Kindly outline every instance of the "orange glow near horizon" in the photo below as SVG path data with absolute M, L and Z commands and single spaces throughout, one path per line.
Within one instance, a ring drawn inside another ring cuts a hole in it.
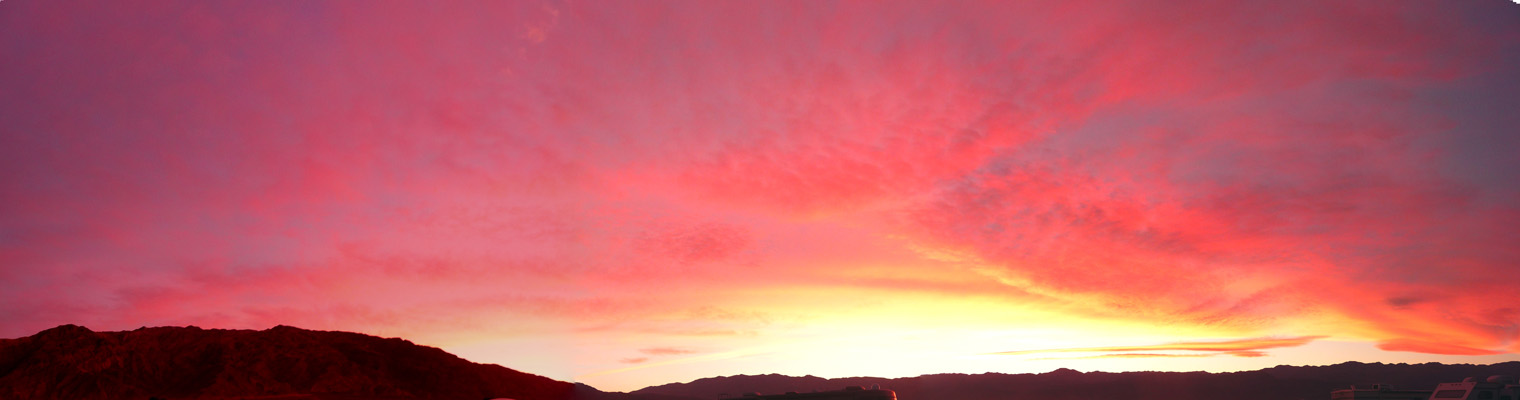
M 547 1 L 408 3 L 280 2 L 214 3 L 172 0 L 136 5 L 0 1 L 0 261 L 0 338 L 21 337 L 67 322 L 103 331 L 162 325 L 257 329 L 281 325 L 407 338 L 469 359 L 618 391 L 719 375 L 776 373 L 833 377 L 999 372 L 1178 370 L 1230 371 L 1351 361 L 1484 363 L 1519 360 L 1520 172 L 1520 5 L 1507 3 L 1130 1 L 786 2 Z

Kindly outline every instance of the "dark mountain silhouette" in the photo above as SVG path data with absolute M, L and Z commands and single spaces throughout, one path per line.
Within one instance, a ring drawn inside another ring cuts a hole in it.
M 896 391 L 900 400 L 1104 399 L 1108 398 L 1188 400 L 1229 398 L 1246 400 L 1327 399 L 1331 391 L 1355 384 L 1388 383 L 1400 388 L 1429 390 L 1439 383 L 1492 375 L 1520 375 L 1520 362 L 1480 365 L 1348 363 L 1313 367 L 1280 366 L 1256 371 L 1230 373 L 1176 372 L 1081 373 L 1067 368 L 1041 374 L 942 374 L 892 379 L 863 377 L 832 379 L 770 375 L 720 377 L 644 388 L 631 393 L 607 393 L 588 386 L 563 382 L 494 365 L 469 362 L 436 348 L 417 345 L 405 340 L 342 332 L 314 331 L 282 326 L 262 331 L 163 327 L 121 332 L 94 332 L 79 326 L 65 325 L 20 339 L 0 339 L 0 399 L 309 399 L 313 400 L 510 398 L 520 400 L 710 400 L 726 394 L 803 392 L 875 385 Z
M 1185 372 L 1133 372 L 1117 373 L 1095 372 L 1084 373 L 1068 369 L 1061 369 L 1041 374 L 942 374 L 893 379 L 864 377 L 827 379 L 812 376 L 746 375 L 700 379 L 687 383 L 676 383 L 645 388 L 631 393 L 668 395 L 710 399 L 756 392 L 774 394 L 792 391 L 835 390 L 848 386 L 880 386 L 897 392 L 899 400 L 997 400 L 1020 399 L 1059 400 L 1071 399 L 1198 400 L 1236 399 L 1255 400 L 1328 399 L 1331 391 L 1348 388 L 1354 384 L 1387 383 L 1403 389 L 1431 390 L 1440 382 L 1457 382 L 1466 377 L 1485 377 L 1493 375 L 1520 375 L 1520 361 L 1490 365 L 1394 364 L 1348 362 L 1329 366 L 1281 366 L 1254 371 L 1227 373 Z
M 25 338 L 0 340 L 0 399 L 170 399 L 193 398 L 366 399 L 459 399 L 510 398 L 520 400 L 648 400 L 654 397 L 602 392 L 588 386 L 563 382 L 490 364 L 475 364 L 433 347 L 421 346 L 402 339 L 389 339 L 344 332 L 313 331 L 284 326 L 261 331 L 245 330 L 209 330 L 192 327 L 143 328 L 125 332 L 94 332 L 81 326 L 63 325 Z

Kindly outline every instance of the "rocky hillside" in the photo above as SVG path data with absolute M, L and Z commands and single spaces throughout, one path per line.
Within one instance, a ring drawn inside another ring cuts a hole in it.
M 25 338 L 0 340 L 0 399 L 178 399 L 187 398 L 378 399 L 407 398 L 430 399 L 463 399 L 510 398 L 519 400 L 612 399 L 634 397 L 619 393 L 607 394 L 588 387 L 524 373 L 496 365 L 471 363 L 437 348 L 422 346 L 400 339 L 390 339 L 345 332 L 312 331 L 283 326 L 261 331 L 163 327 L 121 332 L 95 332 L 80 326 L 64 325 Z

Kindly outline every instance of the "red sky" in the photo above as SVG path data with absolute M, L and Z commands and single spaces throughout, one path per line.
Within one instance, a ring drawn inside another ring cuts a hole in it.
M 67 322 L 107 331 L 162 325 L 265 329 L 278 324 L 404 337 L 472 359 L 614 390 L 738 373 L 901 376 L 946 372 L 1042 372 L 1061 367 L 1083 370 L 1234 370 L 1347 361 L 1485 363 L 1520 358 L 1520 11 L 1511 1 L 828 2 L 824 1 L 555 2 L 52 2 L 13 0 L 0 3 L 0 314 L 0 337 L 20 337 Z

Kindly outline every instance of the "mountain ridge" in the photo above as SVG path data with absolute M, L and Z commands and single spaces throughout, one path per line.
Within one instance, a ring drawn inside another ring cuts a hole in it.
M 48 329 L 28 337 L 0 340 L 0 399 L 124 399 L 177 398 L 220 399 L 263 397 L 327 399 L 405 398 L 420 399 L 458 399 L 511 398 L 519 400 L 608 400 L 631 399 L 638 396 L 602 392 L 588 386 L 558 381 L 496 365 L 470 362 L 435 347 L 419 345 L 401 338 L 383 338 L 351 332 L 309 330 L 282 325 L 265 330 L 202 329 L 198 327 L 145 327 L 130 331 L 97 332 L 71 324 Z
M 776 374 L 723 376 L 652 386 L 626 393 L 604 392 L 583 384 L 563 382 L 493 364 L 474 363 L 441 350 L 399 338 L 383 338 L 351 332 L 310 330 L 282 325 L 264 330 L 203 329 L 198 327 L 145 327 L 130 331 L 100 332 L 70 324 L 44 330 L 26 338 L 0 339 L 0 399 L 305 399 L 316 400 L 509 398 L 519 400 L 695 400 L 754 393 L 775 393 L 837 390 L 849 386 L 877 386 L 897 392 L 900 400 L 956 399 L 965 400 L 1039 399 L 1048 400 L 1113 398 L 1171 400 L 1216 399 L 1222 396 L 1244 400 L 1325 399 L 1330 391 L 1367 383 L 1387 383 L 1403 389 L 1428 390 L 1438 383 L 1491 375 L 1520 375 L 1520 361 L 1491 364 L 1392 364 L 1349 362 L 1324 366 L 1281 366 L 1242 372 L 1082 372 L 1064 368 L 1040 374 L 964 373 L 930 374 L 904 378 L 791 376 Z
M 711 377 L 685 382 L 652 386 L 630 392 L 634 394 L 654 394 L 708 399 L 752 393 L 772 394 L 821 390 L 835 390 L 849 386 L 874 386 L 896 391 L 900 400 L 919 400 L 943 398 L 966 400 L 1036 399 L 1053 400 L 1105 399 L 1110 398 L 1170 400 L 1197 400 L 1227 398 L 1248 400 L 1327 399 L 1331 391 L 1372 383 L 1387 383 L 1401 389 L 1428 390 L 1443 382 L 1455 382 L 1467 377 L 1520 374 L 1520 361 L 1482 365 L 1426 363 L 1422 364 L 1388 364 L 1351 361 L 1327 366 L 1280 366 L 1250 371 L 1213 373 L 1205 372 L 1081 372 L 1064 368 L 1040 374 L 964 373 L 931 374 L 899 378 L 852 377 L 827 379 L 809 375 L 798 377 L 775 374 Z

